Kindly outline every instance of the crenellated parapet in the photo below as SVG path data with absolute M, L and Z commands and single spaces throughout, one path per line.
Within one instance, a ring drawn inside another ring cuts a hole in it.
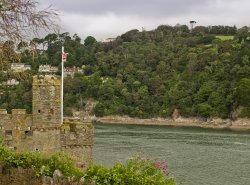
M 26 109 L 12 109 L 12 115 L 26 115 Z
M 26 110 L 24 109 L 12 109 L 12 113 L 10 114 L 9 115 L 6 109 L 0 109 L 0 126 L 5 128 L 6 129 L 11 129 L 18 128 L 22 129 L 33 126 L 32 125 L 32 115 L 28 114 L 26 114 Z
M 62 145 L 84 146 L 93 145 L 93 136 L 92 138 L 93 132 L 93 127 L 92 123 L 88 122 L 76 121 L 64 121 L 64 122 L 61 128 L 61 137 Z
M 37 76 L 33 76 L 33 86 L 39 85 L 42 86 L 42 85 L 47 86 L 51 85 L 56 86 L 61 86 L 61 83 L 60 76 L 52 75 L 35 75 Z
M 12 110 L 12 114 L 8 114 L 6 110 L 1 108 L 0 113 L 0 137 L 4 138 L 5 142 L 8 146 L 10 149 L 17 150 L 17 145 L 24 140 L 31 130 L 32 124 L 32 115 L 28 114 L 26 114 L 26 110 L 24 109 L 14 109 Z
M 0 109 L 0 115 L 6 115 L 7 114 L 7 110 L 5 109 Z

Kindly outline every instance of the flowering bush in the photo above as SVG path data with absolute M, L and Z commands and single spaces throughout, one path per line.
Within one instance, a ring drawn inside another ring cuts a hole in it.
M 93 181 L 93 179 L 96 183 L 96 185 L 153 185 L 173 185 L 176 183 L 172 177 L 169 177 L 169 172 L 167 164 L 164 162 L 154 161 L 147 159 L 137 158 L 128 160 L 125 164 L 118 163 L 109 169 L 103 166 L 92 166 L 86 171 L 84 176 L 86 180 Z
M 139 157 L 128 160 L 125 164 L 119 163 L 115 164 L 112 168 L 108 168 L 104 166 L 98 165 L 94 165 L 90 166 L 87 170 L 83 171 L 75 167 L 74 162 L 65 154 L 61 153 L 55 154 L 47 158 L 40 155 L 36 153 L 17 154 L 8 150 L 4 148 L 0 140 L 0 164 L 5 166 L 14 167 L 33 168 L 38 176 L 43 174 L 47 176 L 52 176 L 54 171 L 57 169 L 61 171 L 64 176 L 73 176 L 79 179 L 84 177 L 84 184 L 87 185 L 91 184 L 100 185 L 174 185 L 175 183 L 173 178 L 169 176 L 169 170 L 167 165 L 165 162 L 157 161 L 151 161 L 153 160 L 139 158 Z M 43 167 L 43 172 L 40 171 Z
M 155 161 L 154 164 L 156 167 L 158 169 L 164 173 L 165 175 L 169 175 L 169 169 L 167 163 L 162 161 Z

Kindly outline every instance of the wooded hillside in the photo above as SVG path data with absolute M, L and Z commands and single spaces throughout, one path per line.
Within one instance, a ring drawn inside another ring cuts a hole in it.
M 226 26 L 195 27 L 192 33 L 186 25 L 178 25 L 174 26 L 162 25 L 151 31 L 131 30 L 117 37 L 114 41 L 105 43 L 97 42 L 94 37 L 88 36 L 82 44 L 80 38 L 75 34 L 72 38 L 67 32 L 60 35 L 50 34 L 41 39 L 34 38 L 31 43 L 20 44 L 18 48 L 22 56 L 21 61 L 32 66 L 32 71 L 19 74 L 10 72 L 8 63 L 15 62 L 11 59 L 1 60 L 0 82 L 5 81 L 10 78 L 17 78 L 22 82 L 16 86 L 0 86 L 1 90 L 0 108 L 25 108 L 31 111 L 31 76 L 37 73 L 39 64 L 49 64 L 60 67 L 61 47 L 63 41 L 68 57 L 68 62 L 64 64 L 70 67 L 74 66 L 83 68 L 85 74 L 80 74 L 72 78 L 65 78 L 65 113 L 70 114 L 72 109 L 82 109 L 88 99 L 99 101 L 94 109 L 95 116 L 112 115 L 127 115 L 140 118 L 161 117 L 170 116 L 175 109 L 179 109 L 180 114 L 187 117 L 191 116 L 212 117 L 231 118 L 231 114 L 239 107 L 243 108 L 240 114 L 241 117 L 250 117 L 250 36 L 248 27 L 239 28 Z M 33 50 L 28 49 L 32 45 Z M 2 50 L 1 55 L 5 55 Z

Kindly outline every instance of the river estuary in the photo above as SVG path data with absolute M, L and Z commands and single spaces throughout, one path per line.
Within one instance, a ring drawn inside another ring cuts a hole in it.
M 181 128 L 161 126 L 124 125 L 104 125 L 96 124 L 94 134 L 94 159 L 95 163 L 111 166 L 116 162 L 122 162 L 131 157 L 138 155 L 167 162 L 170 168 L 171 173 L 181 185 L 250 185 L 250 132 L 235 132 L 227 130 L 217 130 L 194 128 Z

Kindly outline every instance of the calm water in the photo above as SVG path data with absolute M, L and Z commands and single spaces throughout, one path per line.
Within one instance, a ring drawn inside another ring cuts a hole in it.
M 168 163 L 171 173 L 175 176 L 177 181 L 182 185 L 250 185 L 250 132 L 235 132 L 224 130 L 214 130 L 191 128 L 179 128 L 160 126 L 147 126 L 125 125 L 95 125 L 95 133 L 94 138 L 95 142 L 94 149 L 94 157 L 95 163 L 108 165 L 112 165 L 118 161 L 124 162 L 124 160 L 139 154 L 145 157 L 149 157 L 153 159 L 159 159 Z

